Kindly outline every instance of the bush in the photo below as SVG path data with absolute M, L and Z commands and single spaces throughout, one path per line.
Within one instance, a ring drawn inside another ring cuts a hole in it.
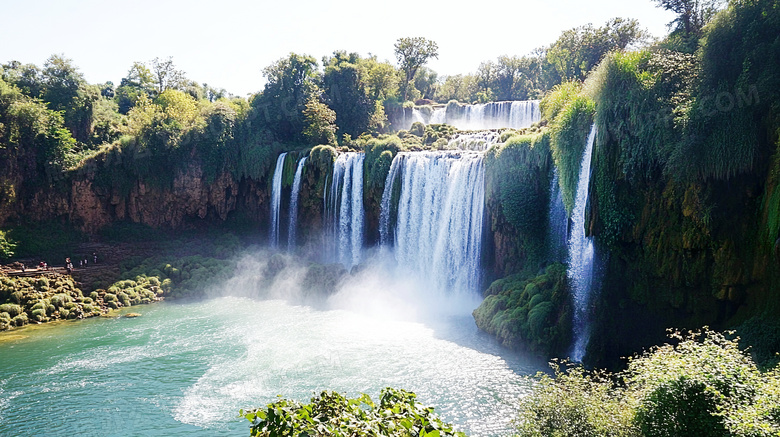
M 588 372 L 577 366 L 564 369 L 553 363 L 554 377 L 540 374 L 530 396 L 522 400 L 519 426 L 520 436 L 596 436 L 772 436 L 780 434 L 780 367 L 762 374 L 747 354 L 739 349 L 737 339 L 729 340 L 722 334 L 710 331 L 685 333 L 672 333 L 671 337 L 679 344 L 656 347 L 643 354 L 630 358 L 628 369 L 620 373 Z
M 250 435 L 263 437 L 292 435 L 296 436 L 319 435 L 350 436 L 466 436 L 462 433 L 454 431 L 452 426 L 441 421 L 433 409 L 417 403 L 415 393 L 389 388 L 384 388 L 380 394 L 380 404 L 376 405 L 368 395 L 364 394 L 357 398 L 350 399 L 338 393 L 325 391 L 311 399 L 311 403 L 303 405 L 295 401 L 283 399 L 267 405 L 264 409 L 251 410 L 247 412 L 241 410 L 239 414 L 251 423 Z
M 23 309 L 20 305 L 16 304 L 7 303 L 0 305 L 0 313 L 8 313 L 12 318 L 17 316 L 23 313 Z
M 0 230 L 0 261 L 4 261 L 9 259 L 14 256 L 14 252 L 16 248 L 16 244 L 10 237 L 9 233 L 6 231 Z

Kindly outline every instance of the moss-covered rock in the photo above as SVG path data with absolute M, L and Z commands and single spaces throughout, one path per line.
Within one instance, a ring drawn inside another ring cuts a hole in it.
M 515 349 L 528 350 L 545 357 L 560 356 L 565 353 L 571 339 L 571 303 L 565 265 L 558 263 L 549 266 L 538 276 L 518 274 L 494 281 L 485 293 L 486 297 L 480 306 L 473 313 L 477 326 L 481 329 L 496 336 L 505 346 Z

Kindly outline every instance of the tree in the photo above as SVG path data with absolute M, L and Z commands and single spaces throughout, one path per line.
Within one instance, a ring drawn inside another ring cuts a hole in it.
M 125 114 L 135 106 L 136 102 L 142 95 L 153 96 L 157 94 L 155 87 L 155 80 L 151 70 L 143 62 L 134 62 L 128 72 L 127 76 L 121 80 L 120 85 L 116 90 L 115 97 L 120 113 Z
M 438 46 L 434 41 L 428 40 L 422 37 L 407 37 L 398 39 L 394 47 L 397 60 L 405 75 L 403 87 L 404 91 L 402 99 L 406 100 L 408 93 L 409 84 L 415 76 L 419 68 L 425 65 L 430 58 L 438 58 Z
M 421 98 L 428 99 L 433 99 L 438 85 L 438 74 L 429 68 L 425 67 L 421 67 L 417 72 L 414 78 L 414 87 L 420 92 Z
M 614 18 L 606 23 L 604 27 L 597 28 L 590 24 L 564 31 L 557 41 L 546 50 L 546 87 L 548 88 L 565 81 L 574 79 L 583 81 L 587 75 L 603 58 L 609 52 L 615 50 L 623 50 L 631 46 L 643 44 L 648 38 L 648 33 L 640 28 L 638 21 L 631 19 Z
M 2 66 L 2 78 L 4 81 L 14 85 L 25 94 L 31 97 L 40 97 L 41 91 L 43 87 L 41 73 L 40 69 L 35 64 L 22 64 L 17 61 L 12 61 Z
M 336 51 L 333 56 L 323 58 L 324 72 L 322 80 L 324 102 L 336 113 L 336 123 L 340 133 L 356 137 L 370 128 L 375 105 L 368 95 L 367 72 L 358 53 L 348 53 L 341 51 Z
M 93 126 L 93 111 L 97 100 L 101 98 L 99 87 L 88 84 L 72 60 L 61 55 L 52 55 L 46 62 L 42 71 L 42 97 L 48 104 L 49 108 L 55 111 L 62 111 L 65 125 L 69 128 L 76 139 L 83 143 L 89 142 Z
M 366 81 L 370 98 L 375 101 L 385 99 L 396 96 L 398 89 L 399 75 L 397 69 L 387 62 L 379 62 L 375 55 L 363 60 L 362 63 L 367 73 Z
M 160 58 L 156 58 L 151 62 L 152 66 L 151 70 L 156 84 L 158 95 L 168 89 L 177 89 L 184 84 L 185 80 L 184 72 L 176 69 L 170 56 L 167 60 L 161 60 Z
M 327 144 L 336 145 L 336 140 L 335 134 L 336 130 L 336 121 L 337 117 L 336 113 L 325 104 L 321 102 L 315 97 L 311 97 L 307 103 L 303 112 L 305 123 L 303 130 L 303 135 L 313 144 Z
M 704 25 L 712 19 L 715 15 L 725 4 L 725 0 L 654 0 L 657 5 L 678 15 L 679 16 L 668 25 L 682 32 L 687 35 L 700 35 Z
M 537 85 L 535 79 L 539 74 L 541 64 L 539 58 L 533 57 L 500 56 L 495 66 L 495 76 L 494 83 L 492 87 L 495 95 L 498 100 L 525 100 L 529 98 L 529 93 L 535 89 Z
M 302 114 L 307 102 L 318 93 L 318 87 L 317 60 L 311 56 L 292 53 L 286 57 L 278 60 L 263 70 L 263 74 L 267 81 L 263 91 L 253 99 L 254 114 L 260 122 L 276 135 L 277 139 L 284 141 L 301 140 L 304 125 Z

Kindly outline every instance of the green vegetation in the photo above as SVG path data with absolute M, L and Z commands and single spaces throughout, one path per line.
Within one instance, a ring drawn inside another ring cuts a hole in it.
M 17 244 L 10 237 L 9 232 L 0 230 L 0 261 L 4 261 L 9 259 L 14 256 Z
M 549 198 L 549 180 L 551 162 L 549 146 L 549 134 L 545 132 L 531 135 L 512 135 L 503 145 L 491 148 L 487 153 L 485 159 L 486 206 L 494 217 L 491 223 L 492 231 L 508 237 L 511 242 L 506 248 L 505 265 L 498 266 L 504 274 L 516 273 L 525 269 L 535 269 L 540 266 L 544 255 L 544 233 L 538 230 L 546 228 L 546 215 L 538 213 L 546 210 Z
M 780 431 L 780 376 L 777 367 L 762 374 L 746 353 L 740 351 L 737 340 L 730 340 L 717 332 L 705 331 L 686 334 L 673 333 L 672 337 L 678 344 L 660 346 L 630 359 L 627 370 L 619 373 L 589 372 L 574 366 L 563 370 L 558 364 L 553 364 L 554 376 L 540 375 L 531 395 L 523 399 L 518 428 L 520 436 L 591 436 L 676 436 L 685 435 L 708 436 L 776 436 Z
M 485 292 L 485 299 L 473 313 L 476 324 L 482 330 L 496 336 L 504 345 L 513 349 L 525 349 L 542 356 L 560 356 L 566 353 L 571 337 L 571 309 L 570 294 L 565 265 L 557 263 L 548 266 L 540 276 L 521 274 L 511 275 L 493 282 Z
M 0 331 L 23 326 L 29 323 L 38 323 L 56 320 L 77 319 L 94 316 L 101 314 L 102 299 L 84 296 L 71 277 L 52 274 L 35 277 L 20 277 L 16 278 L 0 275 L 0 327 Z
M 246 411 L 241 410 L 239 414 L 251 423 L 250 435 L 263 437 L 276 436 L 297 436 L 320 435 L 345 436 L 418 436 L 422 437 L 457 436 L 466 436 L 462 433 L 454 431 L 451 425 L 442 422 L 432 408 L 419 404 L 414 393 L 392 388 L 386 388 L 381 391 L 379 404 L 375 404 L 368 395 L 364 394 L 352 400 L 338 393 L 326 391 L 312 398 L 310 404 L 301 404 L 292 400 L 281 399 L 261 409 Z
M 224 282 L 232 276 L 235 268 L 235 262 L 198 255 L 192 255 L 179 258 L 167 257 L 163 256 L 148 258 L 139 262 L 134 259 L 128 260 L 125 265 L 135 265 L 131 268 L 124 267 L 120 280 L 107 288 L 106 294 L 115 296 L 119 298 L 121 293 L 127 294 L 131 303 L 138 299 L 143 299 L 143 291 L 152 292 L 163 297 L 179 298 L 186 297 L 200 297 L 204 296 L 209 287 Z M 122 299 L 118 299 L 122 304 L 127 306 Z M 137 299 L 133 294 L 140 294 Z
M 430 58 L 438 58 L 438 45 L 433 41 L 420 37 L 411 37 L 409 38 L 399 38 L 394 46 L 396 57 L 404 74 L 404 81 L 402 87 L 403 93 L 404 102 L 409 94 L 409 84 L 416 75 L 419 69 L 425 65 Z
M 67 257 L 72 255 L 73 248 L 86 240 L 83 234 L 69 225 L 54 221 L 34 222 L 9 229 L 6 233 L 15 243 L 14 257 L 22 258 L 39 257 L 45 260 L 63 260 Z
M 574 205 L 582 157 L 592 122 L 595 106 L 592 100 L 580 93 L 575 92 L 577 85 L 570 83 L 566 83 L 555 88 L 543 101 L 542 109 L 552 117 L 550 147 L 559 175 L 559 183 L 567 212 L 571 214 Z
M 641 29 L 637 21 L 616 18 L 609 21 L 602 27 L 595 27 L 590 24 L 564 31 L 558 39 L 550 46 L 538 48 L 531 54 L 523 57 L 511 56 L 501 56 L 495 61 L 482 62 L 475 74 L 449 76 L 436 88 L 435 99 L 440 102 L 455 100 L 467 103 L 482 103 L 495 100 L 522 100 L 539 98 L 559 84 L 574 80 L 583 81 L 587 76 L 609 52 L 623 50 L 632 46 L 643 45 L 647 39 L 647 33 Z

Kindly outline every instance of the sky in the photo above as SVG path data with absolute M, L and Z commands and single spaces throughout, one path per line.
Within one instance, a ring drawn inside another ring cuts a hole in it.
M 396 65 L 392 46 L 399 37 L 420 36 L 437 41 L 440 56 L 427 65 L 441 76 L 475 72 L 481 62 L 495 59 L 502 55 L 526 55 L 534 49 L 554 42 L 564 30 L 590 23 L 598 27 L 613 17 L 634 18 L 655 37 L 664 36 L 673 14 L 656 7 L 652 0 L 553 0 L 539 1 L 477 0 L 460 7 L 454 2 L 399 0 L 393 2 L 302 0 L 274 1 L 223 0 L 217 1 L 189 0 L 0 0 L 5 17 L 0 28 L 0 64 L 13 60 L 42 65 L 51 54 L 63 54 L 72 60 L 90 83 L 120 82 L 134 62 L 171 57 L 176 65 L 188 78 L 241 96 L 260 91 L 263 85 L 262 69 L 291 52 L 313 55 L 318 61 L 337 50 L 375 55 Z

